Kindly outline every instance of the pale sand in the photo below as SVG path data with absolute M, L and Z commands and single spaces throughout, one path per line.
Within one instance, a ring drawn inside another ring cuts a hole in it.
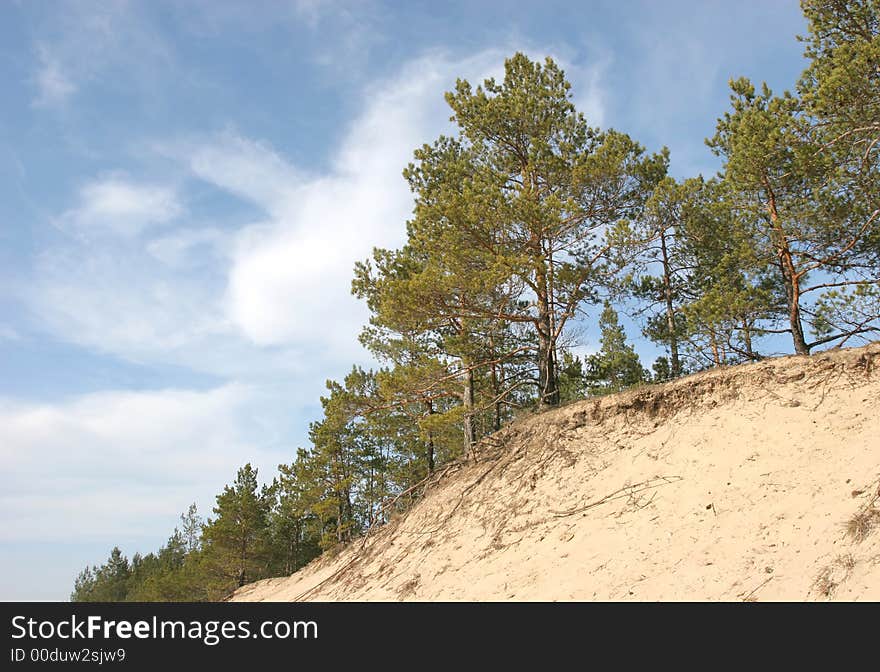
M 880 600 L 880 523 L 860 543 L 846 533 L 846 522 L 872 502 L 880 507 L 880 342 L 865 347 L 806 357 L 789 357 L 695 375 L 672 383 L 579 403 L 519 421 L 484 443 L 477 461 L 452 468 L 407 515 L 372 533 L 364 548 L 358 540 L 332 558 L 322 558 L 290 577 L 262 581 L 239 590 L 234 599 L 281 601 L 304 599 L 329 601 L 474 600 Z

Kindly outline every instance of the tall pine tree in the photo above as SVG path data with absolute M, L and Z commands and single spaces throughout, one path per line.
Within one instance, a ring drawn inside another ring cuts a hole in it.
M 258 485 L 257 472 L 249 463 L 239 470 L 232 486 L 225 486 L 223 492 L 216 496 L 215 519 L 209 519 L 204 529 L 203 540 L 208 565 L 216 575 L 229 582 L 230 587 L 237 587 L 261 577 L 266 573 L 269 545 L 268 529 L 269 515 L 272 503 L 271 493 Z

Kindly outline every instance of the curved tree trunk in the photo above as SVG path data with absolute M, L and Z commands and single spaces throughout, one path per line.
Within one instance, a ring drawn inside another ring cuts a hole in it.
M 800 283 L 800 277 L 795 268 L 792 254 L 784 231 L 779 220 L 775 194 L 766 177 L 764 185 L 768 198 L 767 209 L 771 222 L 771 236 L 779 261 L 788 307 L 788 316 L 794 347 L 796 354 L 809 355 L 811 350 L 805 340 L 799 304 L 801 292 Z

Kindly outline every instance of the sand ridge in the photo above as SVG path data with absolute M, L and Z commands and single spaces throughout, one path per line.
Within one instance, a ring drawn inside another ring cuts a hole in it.
M 700 373 L 673 382 L 582 402 L 520 420 L 481 442 L 476 459 L 440 470 L 421 499 L 408 513 L 288 577 L 264 580 L 241 588 L 232 599 L 253 601 L 542 600 L 880 600 L 880 512 L 880 456 L 880 343 L 805 357 L 793 356 Z

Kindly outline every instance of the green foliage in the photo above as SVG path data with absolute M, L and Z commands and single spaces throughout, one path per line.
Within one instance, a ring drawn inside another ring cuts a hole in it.
M 118 547 L 113 547 L 107 561 L 99 567 L 85 568 L 76 579 L 74 591 L 71 597 L 71 601 L 81 601 L 104 602 L 123 601 L 126 597 L 128 585 L 132 570 L 128 560 Z
M 688 271 L 678 318 L 682 320 L 684 352 L 692 367 L 698 369 L 760 358 L 755 341 L 764 333 L 761 326 L 774 324 L 785 311 L 785 298 L 774 273 L 775 269 L 765 264 L 738 212 L 731 209 L 727 182 L 694 180 L 688 182 L 688 197 L 683 211 L 681 244 Z
M 828 292 L 822 286 L 812 327 L 821 342 L 836 340 L 842 343 L 854 336 L 877 334 L 880 311 L 875 298 L 880 285 L 880 3 L 876 0 L 841 0 L 829 3 L 818 0 L 803 0 L 802 5 L 809 31 L 801 40 L 806 44 L 805 55 L 810 61 L 797 86 L 806 110 L 814 121 L 812 130 L 815 143 L 836 169 L 821 192 L 828 218 L 846 224 L 845 236 L 828 240 L 823 253 L 837 274 L 848 271 L 843 279 L 837 278 Z
M 672 377 L 680 375 L 683 369 L 681 352 L 686 335 L 686 325 L 682 308 L 692 294 L 690 285 L 694 266 L 692 251 L 687 242 L 689 212 L 693 210 L 692 203 L 700 182 L 693 180 L 680 184 L 665 175 L 666 163 L 658 168 L 657 182 L 638 217 L 632 222 L 620 221 L 609 236 L 610 245 L 616 250 L 617 264 L 631 270 L 616 283 L 625 295 L 635 298 L 639 303 L 638 315 L 645 317 L 643 334 L 654 342 L 665 346 L 669 350 Z
M 157 553 L 135 554 L 129 561 L 117 547 L 113 549 L 106 563 L 98 567 L 86 567 L 76 578 L 70 601 L 158 601 L 211 601 L 226 598 L 242 580 L 247 581 L 295 571 L 315 557 L 320 551 L 312 516 L 301 508 L 302 499 L 291 491 L 297 488 L 284 480 L 262 488 L 256 487 L 256 471 L 247 465 L 240 470 L 233 486 L 227 486 L 217 498 L 216 519 L 203 526 L 194 504 L 181 517 L 185 530 L 199 529 L 202 536 L 198 539 L 188 538 L 187 534 L 176 529 Z M 268 510 L 264 526 L 261 519 Z
M 588 390 L 584 364 L 580 357 L 571 354 L 567 351 L 563 353 L 563 357 L 559 373 L 559 380 L 560 394 L 562 403 L 567 403 L 585 398 L 588 394 Z
M 817 129 L 823 136 L 825 151 L 830 151 L 846 168 L 846 177 L 858 186 L 865 196 L 871 196 L 875 208 L 880 196 L 876 190 L 878 145 L 877 140 L 880 136 L 880 27 L 880 3 L 876 0 L 840 0 L 833 2 L 822 0 L 803 0 L 801 4 L 808 23 L 809 35 L 800 39 L 806 44 L 805 56 L 810 59 L 810 64 L 799 81 L 798 89 L 807 110 L 821 123 Z M 866 189 L 872 182 L 874 187 L 872 194 Z
M 529 330 L 532 341 L 522 340 L 522 346 L 532 348 L 539 404 L 552 405 L 559 402 L 556 346 L 563 329 L 580 305 L 593 299 L 606 267 L 602 229 L 641 206 L 645 184 L 659 159 L 644 156 L 644 149 L 624 134 L 591 128 L 571 102 L 570 85 L 551 58 L 540 64 L 519 53 L 506 61 L 504 81 L 490 79 L 475 88 L 462 79 L 446 97 L 459 131 L 457 138 L 444 137 L 415 151 L 416 161 L 404 173 L 416 197 L 415 217 L 408 225 L 409 238 L 403 255 L 416 261 L 397 262 L 393 269 L 401 279 L 390 291 L 397 300 L 389 312 L 412 315 L 426 325 L 452 327 L 456 334 L 445 341 L 467 370 L 487 356 L 473 336 L 488 332 L 501 334 L 518 326 Z
M 176 529 L 165 545 L 156 553 L 150 553 L 145 556 L 135 553 L 130 562 L 117 547 L 113 549 L 106 563 L 99 567 L 85 568 L 76 579 L 71 601 L 92 602 L 115 601 L 200 601 L 208 598 L 204 579 L 197 565 L 199 551 L 188 552 L 182 536 Z
M 599 352 L 587 358 L 586 386 L 591 394 L 606 394 L 625 390 L 649 380 L 649 375 L 642 365 L 632 346 L 626 342 L 626 335 L 623 326 L 619 324 L 618 315 L 610 303 L 606 302 L 599 323 L 601 331 L 601 347 Z
M 314 492 L 311 490 L 308 478 L 308 455 L 304 450 L 300 450 L 295 461 L 289 465 L 279 465 L 279 474 L 273 486 L 273 492 L 276 496 L 269 520 L 270 544 L 272 551 L 272 566 L 277 568 L 282 574 L 290 574 L 304 566 L 321 552 L 322 527 L 320 519 L 312 508 Z
M 656 359 L 652 366 L 653 375 L 652 378 L 652 382 L 665 382 L 673 378 L 672 370 L 668 358 L 661 356 L 656 358 Z
M 856 332 L 870 327 L 880 313 L 880 287 L 863 283 L 851 288 L 831 289 L 824 293 L 816 303 L 816 310 L 813 325 L 818 336 L 825 337 L 832 334 Z M 873 327 L 874 332 L 879 330 Z
M 208 520 L 204 528 L 203 541 L 205 545 L 204 562 L 217 580 L 228 584 L 230 588 L 243 585 L 249 581 L 264 575 L 269 551 L 269 514 L 272 503 L 272 492 L 265 486 L 260 488 L 257 477 L 257 470 L 248 463 L 239 470 L 232 486 L 226 486 L 216 499 L 216 505 L 213 510 L 216 517 Z
M 777 281 L 785 296 L 785 319 L 797 353 L 806 354 L 817 345 L 854 336 L 853 329 L 827 335 L 809 343 L 805 335 L 804 321 L 820 336 L 826 324 L 816 314 L 816 305 L 825 289 L 879 284 L 878 245 L 880 238 L 880 184 L 878 162 L 880 147 L 880 37 L 878 33 L 878 6 L 876 0 L 844 0 L 832 3 L 805 0 L 803 6 L 809 27 L 806 55 L 812 61 L 799 82 L 799 95 L 774 96 L 765 84 L 760 92 L 744 77 L 732 82 L 731 110 L 720 120 L 710 146 L 725 159 L 724 173 L 730 207 L 737 211 L 738 224 L 764 268 L 776 268 Z M 859 327 L 854 333 L 866 333 Z
M 186 553 L 191 553 L 200 549 L 201 545 L 201 539 L 203 532 L 204 522 L 198 514 L 196 504 L 192 503 L 189 507 L 186 513 L 181 515 L 181 535 Z

